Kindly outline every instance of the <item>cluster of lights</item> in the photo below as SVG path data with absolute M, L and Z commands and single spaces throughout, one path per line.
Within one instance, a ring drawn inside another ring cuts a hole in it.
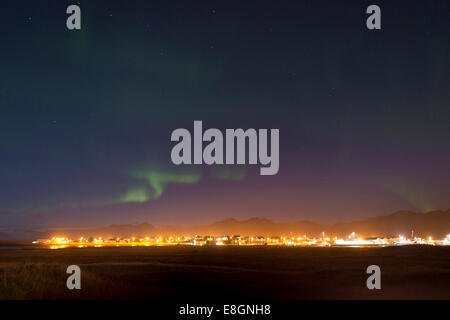
M 310 238 L 305 235 L 296 237 L 276 236 L 267 237 L 265 236 L 246 236 L 242 237 L 237 235 L 233 236 L 188 236 L 178 237 L 168 236 L 148 237 L 115 238 L 103 239 L 102 237 L 90 238 L 86 238 L 82 237 L 77 240 L 70 239 L 66 237 L 54 237 L 50 239 L 40 240 L 32 242 L 38 244 L 43 244 L 55 249 L 69 247 L 93 247 L 114 246 L 118 247 L 125 246 L 155 246 L 178 245 L 191 245 L 196 246 L 215 245 L 219 246 L 230 245 L 246 246 L 259 245 L 307 246 L 347 246 L 351 247 L 372 246 L 409 245 L 419 244 L 420 245 L 450 245 L 450 234 L 443 240 L 433 240 L 431 236 L 426 239 L 418 238 L 417 237 L 408 239 L 401 235 L 395 238 L 377 238 L 365 239 L 358 237 L 354 231 L 345 240 L 334 237 L 327 237 L 324 232 L 320 238 Z

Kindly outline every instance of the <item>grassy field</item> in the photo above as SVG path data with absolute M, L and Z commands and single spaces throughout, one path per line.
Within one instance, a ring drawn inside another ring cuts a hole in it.
M 41 249 L 0 250 L 0 299 L 169 299 L 211 301 L 218 301 L 238 299 L 429 299 L 450 299 L 450 247 L 413 247 L 368 248 L 256 247 L 139 247 L 117 248 L 72 248 L 55 250 Z M 382 289 L 369 291 L 366 287 L 366 267 L 373 264 L 380 265 L 382 274 Z M 66 267 L 73 264 L 81 267 L 82 290 L 67 290 L 66 285 Z

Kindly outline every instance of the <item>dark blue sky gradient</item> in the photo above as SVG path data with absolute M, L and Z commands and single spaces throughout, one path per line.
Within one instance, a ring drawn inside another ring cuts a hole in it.
M 76 1 L 2 1 L 0 8 L 2 39 L 0 85 L 0 225 L 5 226 L 81 226 L 144 221 L 155 223 L 187 223 L 207 222 L 228 217 L 244 218 L 256 216 L 280 220 L 338 221 L 387 214 L 400 209 L 424 211 L 450 208 L 450 67 L 448 1 L 376 1 L 382 11 L 382 31 L 368 31 L 365 26 L 367 1 L 94 1 L 81 1 L 82 31 L 67 31 L 65 8 Z M 193 120 L 203 120 L 204 128 L 280 128 L 280 173 L 274 177 L 259 176 L 259 167 L 176 167 L 170 163 L 170 133 L 181 126 L 192 130 Z M 118 199 L 129 190 L 140 188 L 155 196 L 155 188 L 132 174 L 137 170 L 177 176 L 188 175 L 199 177 L 199 182 L 185 184 L 174 181 L 161 183 L 163 194 L 141 203 L 119 203 Z

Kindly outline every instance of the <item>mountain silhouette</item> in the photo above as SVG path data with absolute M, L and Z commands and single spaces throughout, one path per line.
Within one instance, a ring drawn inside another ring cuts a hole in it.
M 349 222 L 340 222 L 330 225 L 320 224 L 305 220 L 296 222 L 274 222 L 265 218 L 252 218 L 245 220 L 238 220 L 234 218 L 229 218 L 209 224 L 193 226 L 157 226 L 147 223 L 113 225 L 97 228 L 71 229 L 51 229 L 40 232 L 39 236 L 43 238 L 58 235 L 63 235 L 74 238 L 81 237 L 95 237 L 100 236 L 105 238 L 171 235 L 175 236 L 190 235 L 214 235 L 283 236 L 294 236 L 307 235 L 313 237 L 319 236 L 324 232 L 330 236 L 345 237 L 353 232 L 365 237 L 388 237 L 401 235 L 408 236 L 413 235 L 424 238 L 430 236 L 437 239 L 441 239 L 450 233 L 450 209 L 443 211 L 433 211 L 425 213 L 420 213 L 408 211 L 398 211 L 390 215 L 373 217 L 367 219 Z

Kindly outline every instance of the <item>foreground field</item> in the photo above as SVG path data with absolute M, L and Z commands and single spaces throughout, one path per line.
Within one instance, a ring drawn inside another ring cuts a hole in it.
M 364 248 L 216 247 L 146 247 L 112 248 L 74 248 L 54 250 L 40 249 L 0 250 L 0 299 L 177 299 L 181 301 L 217 301 L 243 299 L 450 299 L 450 247 L 413 247 Z M 74 264 L 80 266 L 82 273 L 82 289 L 69 291 L 66 287 L 66 267 Z M 366 267 L 374 264 L 380 266 L 382 274 L 382 289 L 369 291 L 366 287 Z

